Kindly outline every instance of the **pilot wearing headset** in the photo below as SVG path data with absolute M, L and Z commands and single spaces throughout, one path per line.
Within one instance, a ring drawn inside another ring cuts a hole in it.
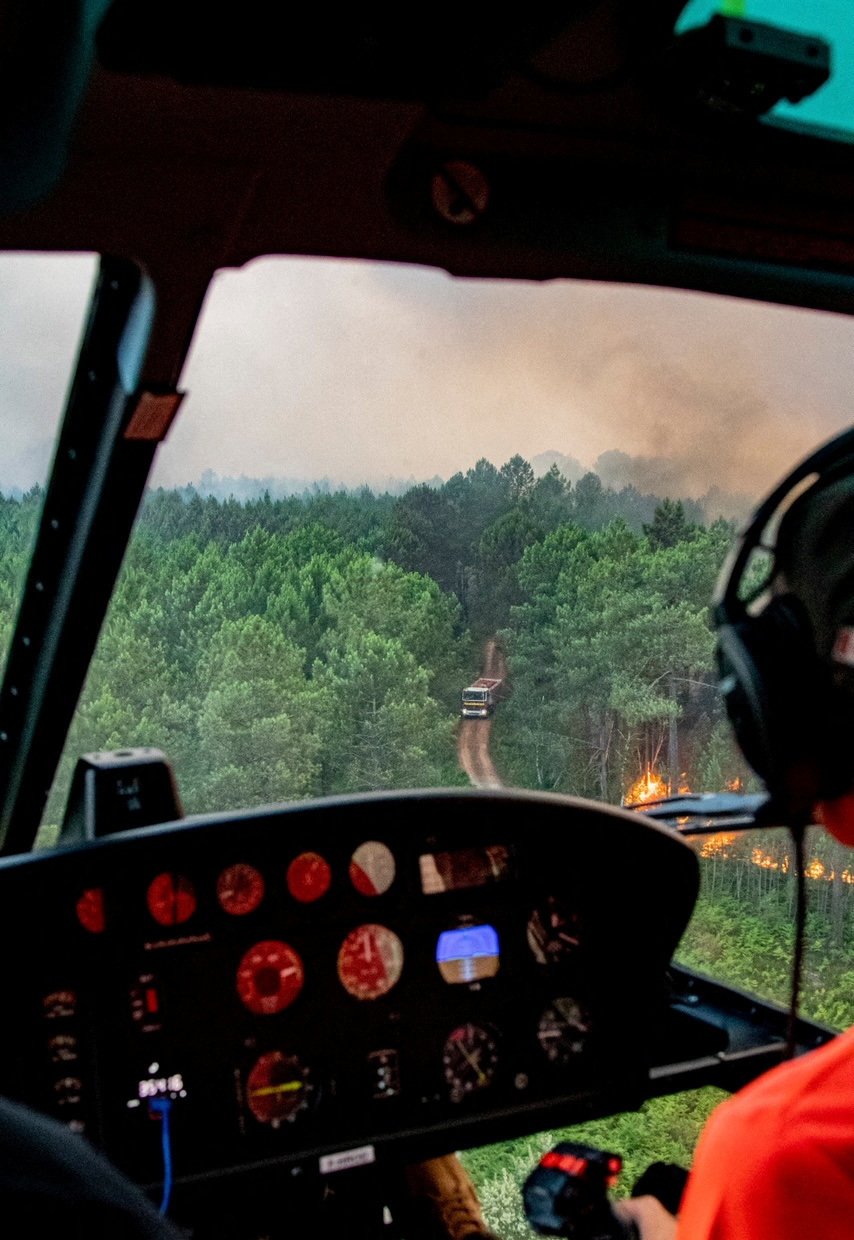
M 854 848 L 854 429 L 831 441 L 799 466 L 758 509 L 725 565 L 714 602 L 721 684 L 737 739 L 749 762 L 766 783 L 779 821 L 801 830 L 809 822 L 821 822 L 836 839 Z M 641 1197 L 617 1204 L 621 1217 L 635 1221 L 643 1240 L 846 1240 L 854 1235 L 854 1027 L 821 1048 L 769 1071 L 718 1108 L 702 1133 L 677 1221 L 654 1197 Z M 744 582 L 754 550 L 773 548 L 772 577 L 761 597 L 745 598 Z

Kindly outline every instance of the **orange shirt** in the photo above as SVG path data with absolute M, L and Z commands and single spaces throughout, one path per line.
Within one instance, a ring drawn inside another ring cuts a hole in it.
M 825 1046 L 767 1072 L 718 1108 L 704 1128 L 679 1216 L 676 1240 L 851 1240 L 854 1235 L 854 1027 Z

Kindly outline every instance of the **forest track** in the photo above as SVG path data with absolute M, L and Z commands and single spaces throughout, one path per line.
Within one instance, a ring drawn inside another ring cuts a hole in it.
M 462 719 L 459 730 L 457 744 L 459 764 L 475 788 L 500 788 L 504 786 L 491 758 L 490 745 L 492 719 Z M 485 644 L 482 677 L 506 679 L 506 660 L 503 651 L 495 638 L 489 638 Z

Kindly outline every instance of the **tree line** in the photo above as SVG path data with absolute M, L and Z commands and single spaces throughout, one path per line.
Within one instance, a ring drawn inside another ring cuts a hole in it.
M 187 808 L 197 810 L 351 790 L 458 782 L 453 737 L 460 688 L 479 673 L 479 648 L 484 636 L 499 633 L 507 650 L 511 692 L 497 719 L 496 750 L 508 782 L 618 801 L 644 765 L 670 763 L 672 779 L 712 787 L 742 772 L 728 744 L 714 693 L 707 605 L 715 572 L 732 532 L 723 521 L 706 526 L 696 503 L 608 488 L 591 472 L 573 485 L 554 466 L 540 478 L 520 455 L 497 467 L 485 459 L 439 486 L 418 485 L 397 497 L 368 490 L 225 501 L 184 490 L 153 490 L 145 501 L 73 727 L 57 788 L 66 784 L 75 753 L 142 743 L 161 746 L 175 762 Z M 0 499 L 0 639 L 8 637 L 41 495 L 35 490 L 21 499 Z M 56 822 L 62 793 L 55 791 L 48 814 Z

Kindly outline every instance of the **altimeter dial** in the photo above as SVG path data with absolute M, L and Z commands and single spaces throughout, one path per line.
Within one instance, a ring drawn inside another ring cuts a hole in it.
M 453 1030 L 445 1042 L 443 1053 L 443 1068 L 445 1078 L 450 1088 L 452 1101 L 459 1101 L 468 1094 L 487 1087 L 492 1083 L 499 1061 L 499 1054 L 496 1036 L 492 1030 L 472 1023 L 466 1023 Z

